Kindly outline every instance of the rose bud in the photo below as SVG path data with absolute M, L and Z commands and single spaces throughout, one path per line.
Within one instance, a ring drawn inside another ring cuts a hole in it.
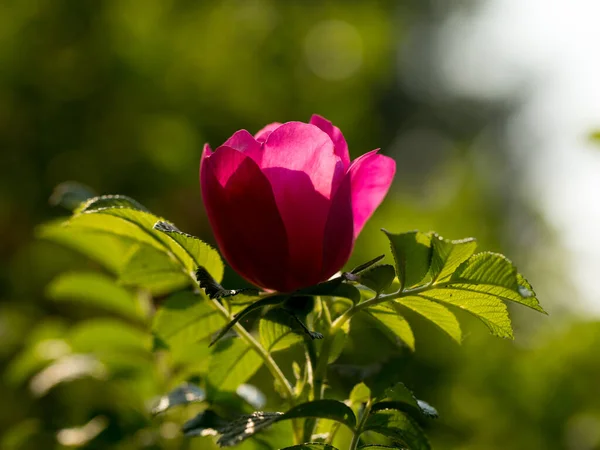
M 322 117 L 314 115 L 309 123 L 295 122 L 270 124 L 253 136 L 245 130 L 238 131 L 214 151 L 206 143 L 202 156 L 200 174 L 203 201 L 219 247 L 224 257 L 236 272 L 253 284 L 265 289 L 286 292 L 313 285 L 328 279 L 347 262 L 357 237 L 368 219 L 386 196 L 395 172 L 395 161 L 372 150 L 351 162 L 346 141 L 340 130 Z

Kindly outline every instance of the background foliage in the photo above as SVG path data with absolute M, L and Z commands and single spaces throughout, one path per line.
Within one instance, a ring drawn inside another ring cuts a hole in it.
M 211 242 L 212 238 L 200 200 L 197 176 L 201 145 L 207 140 L 216 146 L 241 127 L 254 131 L 271 121 L 307 120 L 313 112 L 327 116 L 345 132 L 353 158 L 377 146 L 397 161 L 399 170 L 391 194 L 360 236 L 350 267 L 387 251 L 386 239 L 378 230 L 434 229 L 449 239 L 476 235 L 481 249 L 504 252 L 525 272 L 551 315 L 549 320 L 522 308 L 513 310 L 516 342 L 494 338 L 468 316 L 460 316 L 465 342 L 461 347 L 432 326 L 414 317 L 417 352 L 396 349 L 369 322 L 355 322 L 347 344 L 354 354 L 352 361 L 343 354 L 336 363 L 341 373 L 347 364 L 371 364 L 373 347 L 400 373 L 408 386 L 439 409 L 442 418 L 427 425 L 435 449 L 594 449 L 600 444 L 600 402 L 598 392 L 600 327 L 594 322 L 573 321 L 567 309 L 572 299 L 560 249 L 534 205 L 524 203 L 518 180 L 525 174 L 506 149 L 504 129 L 516 99 L 474 102 L 437 89 L 427 71 L 435 70 L 436 56 L 429 43 L 432 30 L 450 11 L 434 2 L 411 1 L 325 2 L 137 0 L 78 1 L 8 0 L 0 3 L 0 293 L 0 356 L 2 363 L 0 422 L 3 449 L 64 448 L 78 436 L 64 431 L 85 424 L 105 430 L 85 448 L 195 448 L 195 440 L 183 445 L 178 427 L 181 417 L 149 422 L 144 400 L 165 391 L 144 350 L 148 344 L 138 333 L 123 334 L 113 320 L 72 302 L 60 301 L 68 271 L 89 269 L 90 295 L 107 283 L 97 266 L 73 251 L 33 238 L 35 224 L 66 214 L 47 202 L 54 185 L 71 178 L 86 183 L 99 193 L 125 193 L 141 201 L 154 212 L 175 222 L 180 228 Z M 65 352 L 65 341 L 81 351 L 100 345 L 124 373 L 107 383 L 100 369 L 91 367 L 92 376 L 46 390 L 31 375 Z M 122 308 L 129 291 L 124 288 L 114 292 L 115 305 Z M 96 320 L 96 329 L 82 331 L 76 327 L 82 318 Z M 225 285 L 242 286 L 235 274 L 226 269 Z M 135 323 L 139 310 L 122 311 Z M 30 360 L 14 356 L 32 352 Z M 201 352 L 193 359 L 202 365 Z M 260 384 L 261 371 L 252 380 Z

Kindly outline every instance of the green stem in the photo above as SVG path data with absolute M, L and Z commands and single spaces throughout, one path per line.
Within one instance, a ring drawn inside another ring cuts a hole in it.
M 329 357 L 335 335 L 338 330 L 357 313 L 370 307 L 389 301 L 403 297 L 414 295 L 427 291 L 433 288 L 432 284 L 411 289 L 399 290 L 395 292 L 387 294 L 379 295 L 351 307 L 333 321 L 323 341 L 316 366 L 313 373 L 313 397 L 315 400 L 322 399 L 324 395 L 324 387 Z M 444 283 L 438 283 L 435 287 L 443 286 Z
M 356 450 L 360 440 L 360 436 L 362 433 L 365 424 L 370 414 L 371 409 L 372 405 L 372 400 L 370 399 L 365 406 L 361 418 L 357 427 L 354 431 L 353 437 L 350 445 L 349 450 Z
M 242 339 L 262 358 L 268 369 L 277 381 L 280 383 L 284 390 L 287 398 L 286 399 L 290 404 L 290 406 L 294 406 L 295 402 L 295 398 L 292 386 L 291 385 L 277 364 L 266 349 L 239 323 L 236 323 L 233 328 Z M 225 320 L 230 321 L 233 319 L 225 307 L 217 300 L 213 298 L 212 304 L 223 317 Z

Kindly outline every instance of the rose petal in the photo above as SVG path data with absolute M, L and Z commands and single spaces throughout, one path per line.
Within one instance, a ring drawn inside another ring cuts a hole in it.
M 260 166 L 261 149 L 261 145 L 247 130 L 239 130 L 230 137 L 223 145 L 223 146 L 232 148 L 244 153 L 253 158 Z
M 351 175 L 349 173 L 339 187 L 331 203 L 328 217 L 325 228 L 323 250 L 323 266 L 322 279 L 327 279 L 340 270 L 349 258 L 353 248 L 354 243 L 353 220 L 353 212 L 351 199 L 352 193 Z
M 211 225 L 222 253 L 233 269 L 253 284 L 269 289 L 287 291 L 288 255 L 288 244 L 285 229 L 277 208 L 270 184 L 256 163 L 248 156 L 232 148 L 222 146 L 209 156 L 204 156 L 201 166 L 201 177 L 202 195 Z
M 396 165 L 394 160 L 386 156 L 377 154 L 378 150 L 374 150 L 353 161 L 349 170 L 352 184 L 352 203 L 354 222 L 354 237 L 356 238 L 371 215 L 383 200 L 388 191 L 394 177 Z
M 350 160 L 347 142 L 346 141 L 340 129 L 332 124 L 332 123 L 323 117 L 315 114 L 311 118 L 309 123 L 316 126 L 329 135 L 330 138 L 334 144 L 335 154 L 339 156 L 344 164 L 344 168 L 348 168 L 350 164 Z
M 276 122 L 265 126 L 265 127 L 258 131 L 255 135 L 255 139 L 261 143 L 264 143 L 267 139 L 271 132 L 278 128 L 282 124 L 278 122 Z
M 323 256 L 323 239 L 329 208 L 331 192 L 343 179 L 343 165 L 340 159 L 335 155 L 331 139 L 323 132 L 315 126 L 298 122 L 291 122 L 282 125 L 272 132 L 263 146 L 262 170 L 271 183 L 276 202 L 285 226 L 288 238 L 291 264 L 290 271 L 294 279 L 291 285 L 295 288 L 307 286 L 320 281 Z

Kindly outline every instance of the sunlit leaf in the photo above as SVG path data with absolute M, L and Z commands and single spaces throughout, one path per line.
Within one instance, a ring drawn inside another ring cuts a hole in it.
M 471 238 L 460 240 L 447 240 L 434 233 L 431 240 L 433 250 L 431 262 L 431 276 L 434 281 L 443 281 L 451 277 L 460 264 L 467 260 L 474 252 L 477 246 L 475 239 Z
M 393 305 L 385 304 L 380 305 L 368 308 L 367 313 L 383 331 L 391 337 L 394 342 L 398 342 L 398 338 L 404 343 L 413 351 L 415 347 L 415 339 L 411 328 L 407 320 L 397 311 L 393 307 Z
M 340 327 L 336 330 L 333 336 L 333 341 L 331 345 L 330 350 L 328 357 L 328 364 L 335 362 L 341 355 L 344 349 L 346 341 L 350 332 L 350 321 L 347 321 Z
M 122 316 L 139 320 L 143 320 L 143 311 L 133 295 L 126 289 L 116 284 L 114 279 L 97 272 L 74 272 L 63 274 L 54 279 L 47 287 L 46 294 L 50 299 L 59 302 L 65 301 L 84 304 L 118 314 Z
M 35 238 L 51 241 L 76 251 L 84 255 L 97 262 L 114 274 L 118 274 L 129 253 L 131 247 L 136 244 L 133 241 L 92 229 L 78 229 L 76 233 L 71 226 L 68 226 L 69 222 L 62 220 L 45 223 L 36 228 L 35 233 Z
M 455 315 L 445 307 L 439 303 L 430 301 L 416 296 L 409 296 L 397 299 L 395 303 L 404 306 L 430 320 L 444 331 L 457 342 L 460 343 L 462 339 L 462 335 L 460 325 Z
M 215 390 L 234 392 L 239 386 L 247 381 L 260 367 L 263 361 L 245 342 L 237 338 L 231 338 L 219 342 L 212 352 L 207 379 L 211 389 L 209 394 Z
M 103 195 L 87 199 L 87 201 L 80 206 L 76 211 L 77 213 L 90 212 L 106 208 L 123 207 L 148 212 L 150 211 L 140 203 L 132 198 L 124 195 Z
M 169 223 L 164 221 L 154 223 L 153 228 L 166 234 L 185 250 L 194 262 L 193 271 L 198 267 L 202 267 L 206 269 L 216 281 L 220 282 L 223 278 L 224 266 L 219 254 L 216 250 L 196 237 L 182 232 Z
M 371 397 L 371 392 L 369 388 L 365 383 L 362 382 L 356 385 L 355 385 L 351 392 L 349 396 L 349 400 L 354 404 L 361 403 L 366 403 Z
M 428 274 L 431 263 L 432 254 L 431 239 L 431 235 L 416 231 L 399 234 L 394 234 L 384 231 L 390 241 L 392 253 L 394 257 L 399 280 L 403 289 L 417 285 L 423 281 Z

